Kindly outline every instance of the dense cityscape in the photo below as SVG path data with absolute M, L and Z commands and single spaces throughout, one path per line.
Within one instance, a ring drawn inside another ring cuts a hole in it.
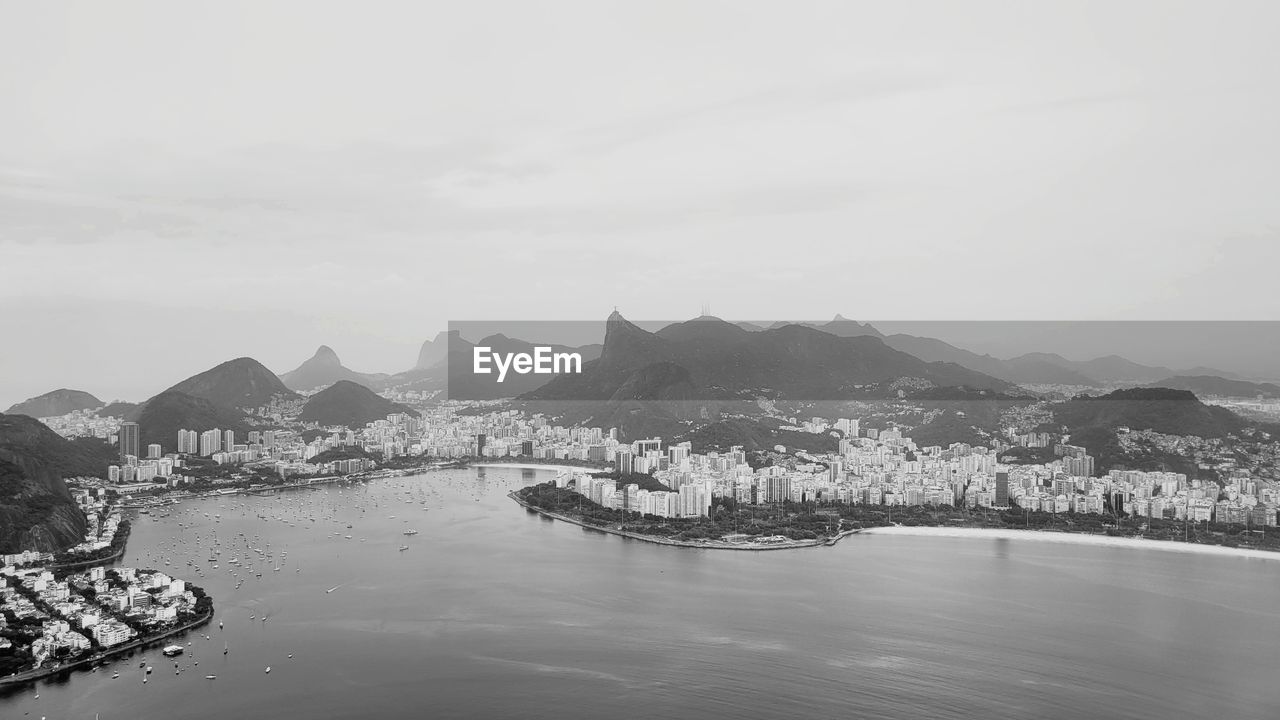
M 44 421 L 68 437 L 117 427 L 122 460 L 97 487 L 127 494 L 199 484 L 228 485 L 252 477 L 282 480 L 352 474 L 372 469 L 381 461 L 476 459 L 566 461 L 612 468 L 619 477 L 583 482 L 583 494 L 602 507 L 661 517 L 695 517 L 709 514 L 713 498 L 727 498 L 742 504 L 802 503 L 1007 508 L 1054 513 L 1090 513 L 1275 527 L 1280 495 L 1274 480 L 1253 476 L 1247 467 L 1229 467 L 1222 483 L 1176 472 L 1128 470 L 1095 471 L 1095 459 L 1082 447 L 1054 439 L 1049 433 L 1009 431 L 993 448 L 959 443 L 921 447 L 897 427 L 863 428 L 858 419 L 791 418 L 790 430 L 817 435 L 832 433 L 839 438 L 837 452 L 818 453 L 775 448 L 766 465 L 752 465 L 741 447 L 695 453 L 689 441 L 665 444 L 661 438 L 620 441 L 616 429 L 560 426 L 540 415 L 527 417 L 516 411 L 481 412 L 484 405 L 460 402 L 420 406 L 422 414 L 396 413 L 358 428 L 339 427 L 251 431 L 239 443 L 233 430 L 179 430 L 176 453 L 164 453 L 157 443 L 139 453 L 136 426 L 83 414 Z M 1015 447 L 1038 449 L 1052 453 L 1049 463 L 999 463 L 999 452 Z M 650 475 L 665 489 L 645 488 L 625 480 L 630 475 Z M 1125 433 L 1159 439 L 1159 433 Z M 214 476 L 204 471 L 210 462 L 218 471 Z M 1182 445 L 1200 440 L 1176 438 Z

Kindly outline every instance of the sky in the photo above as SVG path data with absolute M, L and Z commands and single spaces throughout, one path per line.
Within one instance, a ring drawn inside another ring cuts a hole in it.
M 392 372 L 412 366 L 419 344 L 458 319 L 602 320 L 615 306 L 628 317 L 682 319 L 710 309 L 729 318 L 937 320 L 1279 320 L 1280 197 L 1280 6 L 1272 2 L 755 2 L 232 2 L 0 2 L 0 407 L 60 386 L 136 401 L 232 356 L 252 355 L 277 372 L 289 371 L 325 343 L 355 370 Z

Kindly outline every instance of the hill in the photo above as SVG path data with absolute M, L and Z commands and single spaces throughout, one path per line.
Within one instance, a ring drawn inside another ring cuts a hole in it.
M 810 452 L 836 452 L 839 445 L 838 433 L 814 433 L 780 430 L 781 423 L 771 418 L 753 419 L 733 418 L 704 425 L 681 436 L 674 438 L 672 442 L 690 441 L 697 452 L 718 451 L 728 451 L 731 447 L 741 446 L 746 453 L 772 451 L 775 446 L 782 445 L 789 454 L 799 450 Z
M 2 414 L 0 418 L 0 552 L 7 553 L 28 549 L 53 552 L 81 542 L 86 528 L 85 518 L 71 497 L 63 478 L 82 475 L 104 477 L 113 454 L 110 446 L 100 441 L 72 443 L 30 416 Z
M 177 448 L 177 430 L 184 429 L 200 432 L 213 429 L 232 430 L 241 438 L 250 430 L 245 414 L 237 409 L 217 404 L 209 400 L 173 390 L 168 390 L 152 398 L 142 405 L 137 415 L 141 448 L 151 444 L 160 444 L 166 452 L 175 452 Z
M 872 335 L 840 337 L 808 326 L 790 325 L 755 331 L 708 316 L 665 327 L 655 333 L 646 332 L 614 312 L 607 321 L 605 341 L 599 358 L 584 365 L 582 374 L 562 374 L 524 397 L 530 400 L 728 400 L 762 396 L 790 399 L 835 400 L 863 397 L 890 397 L 900 390 L 908 393 L 926 387 L 964 387 L 989 392 L 1002 392 L 1012 387 L 1009 383 L 951 363 L 929 363 L 890 347 Z
M 272 398 L 297 399 L 298 395 L 283 384 L 277 376 L 256 360 L 246 357 L 242 357 L 227 361 L 172 386 L 168 390 L 207 400 L 213 403 L 227 407 L 244 408 L 254 408 L 271 403 Z
M 12 406 L 4 412 L 8 414 L 20 414 L 36 418 L 57 416 L 80 410 L 100 408 L 105 404 L 90 393 L 82 391 L 63 388 L 51 391 Z
M 143 406 L 143 403 L 132 403 L 118 400 L 110 403 L 101 408 L 97 414 L 102 417 L 112 416 L 121 418 L 128 421 L 136 421 L 139 414 Z
M 366 385 L 371 385 L 385 380 L 388 376 L 383 374 L 359 373 L 343 366 L 337 354 L 325 344 L 317 349 L 314 355 L 294 370 L 280 376 L 282 383 L 288 388 L 296 391 L 309 390 L 330 385 L 341 380 L 346 380 Z
M 1171 435 L 1193 435 L 1205 438 L 1219 438 L 1240 433 L 1253 424 L 1223 408 L 1204 405 L 1190 391 L 1164 388 L 1129 388 L 1096 397 L 1079 396 L 1071 400 L 1051 406 L 1055 421 L 1063 425 L 1071 443 L 1085 447 L 1096 460 L 1098 472 L 1119 468 L 1181 472 L 1191 476 L 1204 475 L 1192 457 L 1140 438 L 1132 442 L 1122 443 L 1116 429 L 1126 427 L 1133 431 L 1148 430 Z M 1275 428 L 1262 428 L 1273 432 Z
M 1079 396 L 1071 400 L 1051 406 L 1055 420 L 1066 426 L 1069 432 L 1075 433 L 1086 428 L 1099 427 L 1111 429 L 1124 426 L 1134 430 L 1149 430 L 1172 435 L 1194 435 L 1207 438 L 1217 438 L 1238 432 L 1248 425 L 1244 419 L 1223 408 L 1208 406 L 1200 402 L 1192 392 L 1185 390 L 1161 388 L 1133 388 L 1119 390 L 1097 397 Z
M 1191 391 L 1198 396 L 1208 396 L 1250 398 L 1261 396 L 1265 398 L 1280 398 L 1280 386 L 1270 383 L 1257 383 L 1208 375 L 1178 375 L 1152 383 L 1147 387 L 1158 387 Z
M 306 422 L 315 422 L 325 426 L 341 425 L 351 428 L 358 428 L 394 413 L 406 413 L 417 416 L 417 412 L 405 406 L 383 398 L 364 386 L 344 379 L 310 397 L 304 406 L 299 419 Z

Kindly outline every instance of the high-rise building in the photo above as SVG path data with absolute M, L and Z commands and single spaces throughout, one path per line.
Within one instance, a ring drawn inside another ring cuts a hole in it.
M 139 425 L 135 422 L 123 422 L 118 432 L 119 446 L 119 454 L 122 459 L 131 455 L 135 457 L 139 456 L 140 442 L 140 430 Z
M 162 455 L 162 448 L 160 444 L 148 444 L 148 448 L 147 459 L 159 459 Z
M 221 450 L 221 440 L 222 436 L 219 430 L 215 429 L 200 433 L 199 454 L 203 456 L 210 456 Z
M 997 507 L 1007 507 L 1009 499 L 1009 473 L 1004 471 L 996 472 L 996 480 L 995 503 Z
M 230 451 L 234 448 L 234 444 L 235 434 L 233 430 L 226 430 L 223 434 L 223 449 Z

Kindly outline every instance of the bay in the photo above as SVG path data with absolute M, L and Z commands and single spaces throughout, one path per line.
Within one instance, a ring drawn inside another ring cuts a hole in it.
M 532 515 L 505 496 L 512 489 L 552 477 L 544 471 L 491 468 L 449 471 L 260 496 L 231 496 L 186 502 L 165 517 L 137 516 L 124 564 L 165 569 L 204 587 L 215 598 L 216 621 L 185 637 L 180 675 L 156 649 L 144 654 L 156 670 L 145 685 L 136 654 L 95 673 L 81 672 L 0 698 L 0 717 L 99 718 L 149 717 L 720 718 L 850 717 L 869 718 L 1270 718 L 1279 717 L 1280 561 L 1006 540 L 867 535 L 850 537 L 835 547 L 759 553 L 670 548 L 607 535 Z M 235 555 L 252 563 L 255 572 L 231 575 Z M 211 546 L 221 551 L 217 571 L 208 560 Z M 201 564 L 204 578 L 185 564 Z

